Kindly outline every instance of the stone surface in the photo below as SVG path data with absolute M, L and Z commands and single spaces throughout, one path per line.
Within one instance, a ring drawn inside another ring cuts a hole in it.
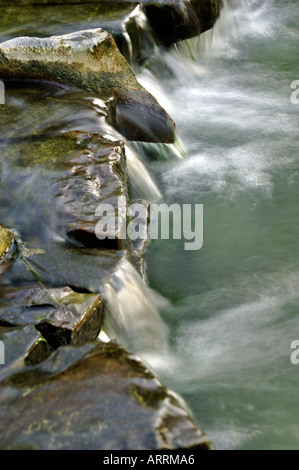
M 5 350 L 5 364 L 0 366 L 0 389 L 2 381 L 11 375 L 25 369 L 25 365 L 35 365 L 43 361 L 49 357 L 50 353 L 50 348 L 47 342 L 40 333 L 35 329 L 33 325 L 29 325 L 24 327 L 11 328 L 0 326 L 0 341 L 3 342 Z
M 157 41 L 168 46 L 175 42 L 196 36 L 213 27 L 219 15 L 223 0 L 140 0 L 135 2 L 131 0 L 101 0 L 90 2 L 86 0 L 55 0 L 50 2 L 39 0 L 38 5 L 32 0 L 19 0 L 12 5 L 6 1 L 1 2 L 2 8 L 2 29 L 0 26 L 0 36 L 3 40 L 22 35 L 39 36 L 45 36 L 45 34 L 60 34 L 76 30 L 96 27 L 100 27 L 110 32 L 113 36 L 124 55 L 128 58 L 130 45 L 126 42 L 124 32 L 129 35 L 134 58 L 139 58 L 145 43 L 143 38 L 146 26 L 142 20 L 140 13 L 136 6 L 141 5 L 146 18 L 155 35 Z M 26 6 L 20 14 L 20 5 Z
M 101 449 L 110 450 L 175 449 L 188 448 L 205 451 L 209 446 L 208 440 L 195 426 L 186 412 L 158 380 L 145 368 L 137 357 L 131 355 L 115 343 L 98 343 L 80 348 L 68 346 L 61 348 L 42 364 L 34 367 L 28 367 L 5 378 L 0 384 L 0 445 L 1 449 Z
M 45 339 L 47 340 L 51 347 L 55 348 L 65 344 L 82 345 L 97 338 L 102 326 L 103 320 L 103 309 L 102 300 L 99 295 L 78 293 L 67 287 L 63 288 L 50 289 L 33 286 L 29 288 L 14 288 L 10 287 L 0 288 L 0 325 L 7 324 L 15 326 L 35 325 L 37 330 L 41 331 Z
M 198 36 L 202 33 L 212 28 L 219 16 L 222 4 L 222 0 L 173 0 L 165 1 L 151 2 L 145 1 L 143 7 L 150 26 L 153 30 L 157 41 L 164 45 L 169 46 L 175 42 Z
M 0 78 L 13 78 L 47 80 L 91 91 L 102 97 L 114 97 L 117 104 L 116 126 L 128 139 L 135 140 L 157 142 L 174 142 L 174 123 L 152 95 L 145 90 L 138 82 L 132 70 L 126 60 L 119 51 L 111 35 L 102 29 L 94 29 L 69 34 L 64 36 L 45 38 L 18 38 L 0 44 Z

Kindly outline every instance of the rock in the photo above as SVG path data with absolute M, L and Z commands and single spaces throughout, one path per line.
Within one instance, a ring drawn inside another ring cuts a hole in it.
M 145 1 L 143 7 L 150 26 L 154 32 L 157 41 L 166 46 L 169 46 L 175 42 L 198 36 L 202 33 L 212 28 L 219 16 L 223 0 L 170 0 L 168 1 L 152 1 L 154 2 Z
M 2 381 L 0 389 L 0 449 L 81 449 L 129 450 L 184 449 L 205 450 L 209 448 L 208 440 L 196 427 L 186 412 L 177 401 L 142 363 L 138 357 L 131 355 L 120 346 L 114 343 L 98 343 L 79 348 L 68 346 L 61 348 L 42 364 L 34 367 L 28 367 L 11 375 Z
M 0 263 L 3 261 L 14 242 L 14 234 L 9 230 L 1 225 L 0 226 Z
M 94 340 L 98 337 L 100 331 L 103 323 L 103 309 L 102 300 L 99 295 L 78 293 L 67 287 L 63 288 L 50 289 L 34 286 L 30 288 L 0 288 L 0 324 L 8 324 L 14 326 L 23 326 L 33 324 L 41 332 L 51 347 L 55 349 L 61 345 L 68 344 L 79 346 Z
M 0 366 L 0 383 L 8 377 L 13 374 L 23 370 L 26 365 L 35 365 L 43 361 L 49 357 L 50 353 L 50 348 L 47 342 L 39 332 L 31 324 L 30 326 L 14 328 L 4 327 L 0 327 L 0 341 L 3 342 L 5 350 L 5 364 Z
M 0 44 L 0 77 L 4 79 L 18 78 L 46 80 L 71 86 L 94 92 L 101 97 L 114 97 L 117 104 L 117 127 L 129 140 L 135 140 L 157 142 L 174 142 L 174 123 L 163 108 L 159 105 L 155 98 L 140 85 L 128 63 L 119 51 L 111 35 L 102 29 L 95 29 L 73 33 L 59 37 L 41 38 L 31 38 L 27 37 L 14 39 Z
M 129 59 L 131 53 L 135 59 L 140 59 L 144 53 L 142 49 L 146 48 L 146 37 L 150 35 L 146 22 L 147 21 L 154 34 L 156 41 L 168 46 L 178 41 L 194 37 L 213 27 L 219 15 L 220 10 L 223 4 L 223 0 L 143 0 L 135 1 L 125 0 L 121 1 L 101 0 L 90 2 L 79 0 L 75 2 L 70 0 L 52 1 L 50 5 L 45 1 L 39 1 L 39 5 L 34 5 L 34 0 L 20 0 L 12 5 L 8 2 L 1 2 L 2 31 L 0 35 L 5 40 L 21 35 L 40 36 L 52 34 L 57 35 L 76 30 L 100 27 L 112 34 L 123 54 Z M 21 14 L 19 4 L 25 5 Z M 135 5 L 142 5 L 142 11 L 138 9 Z M 153 54 L 153 48 L 149 48 L 149 54 Z M 145 21 L 142 17 L 142 12 L 145 16 Z
M 56 239 L 62 239 L 77 246 L 100 247 L 111 249 L 128 249 L 128 243 L 125 237 L 126 219 L 125 214 L 119 213 L 119 206 L 127 207 L 128 193 L 128 184 L 126 158 L 124 143 L 114 139 L 113 130 L 99 114 L 98 107 L 103 106 L 99 112 L 112 115 L 112 111 L 96 99 L 97 109 L 88 109 L 92 98 L 81 94 L 61 94 L 61 90 L 36 90 L 31 95 L 31 88 L 24 91 L 26 98 L 23 103 L 21 93 L 7 90 L 7 103 L 0 117 L 0 123 L 4 142 L 0 142 L 2 162 L 7 162 L 7 170 L 3 182 L 6 187 L 3 203 L 7 197 L 7 203 L 0 208 L 0 217 L 9 222 L 15 216 L 15 221 L 23 238 L 28 240 L 33 225 L 35 225 L 35 239 L 39 233 L 47 250 L 54 233 Z M 99 205 L 108 203 L 115 209 L 116 221 L 116 230 L 110 233 L 111 238 L 99 239 L 100 228 L 96 236 L 96 229 L 103 216 L 96 212 Z M 73 129 L 90 127 L 90 132 L 74 130 Z M 23 210 L 29 220 L 22 220 Z M 110 139 L 101 136 L 110 133 Z M 28 224 L 28 230 L 24 231 L 25 224 Z M 97 129 L 101 134 L 91 132 Z M 71 132 L 63 132 L 69 128 Z M 17 184 L 22 175 L 21 182 Z
M 53 185 L 54 191 L 53 197 L 55 201 L 56 210 L 55 211 L 58 224 L 62 221 L 62 228 L 69 238 L 74 239 L 88 247 L 97 247 L 101 246 L 113 249 L 123 249 L 128 247 L 126 236 L 126 218 L 117 207 L 121 201 L 125 211 L 127 207 L 128 195 L 127 168 L 123 142 L 113 142 L 95 134 L 75 132 L 63 135 L 67 139 L 73 140 L 76 145 L 74 152 L 64 162 L 65 169 L 63 178 Z M 97 224 L 103 219 L 101 215 L 95 215 L 100 204 L 109 204 L 114 209 L 116 218 L 112 218 L 112 224 L 116 228 L 106 232 L 97 228 Z M 99 240 L 99 234 L 106 238 Z

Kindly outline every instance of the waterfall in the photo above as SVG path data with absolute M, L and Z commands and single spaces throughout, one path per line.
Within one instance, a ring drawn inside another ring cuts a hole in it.
M 157 301 L 157 296 L 152 295 L 151 291 L 144 283 L 141 277 L 128 261 L 124 261 L 119 268 L 113 275 L 109 282 L 105 284 L 104 295 L 106 302 L 106 309 L 107 313 L 104 328 L 105 332 L 111 339 L 115 338 L 125 345 L 134 352 L 145 353 L 158 351 L 161 352 L 167 348 L 168 338 L 167 329 L 161 318 L 155 305 Z

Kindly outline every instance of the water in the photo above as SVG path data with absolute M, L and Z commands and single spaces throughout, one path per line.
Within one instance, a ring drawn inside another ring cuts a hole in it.
M 299 107 L 290 103 L 291 81 L 299 79 L 298 51 L 299 45 L 299 5 L 296 1 L 249 0 L 228 2 L 214 31 L 157 56 L 141 74 L 140 79 L 163 103 L 176 121 L 180 138 L 187 154 L 183 159 L 157 157 L 150 147 L 142 146 L 139 151 L 147 154 L 151 169 L 167 203 L 200 203 L 204 205 L 204 247 L 199 251 L 190 253 L 183 251 L 183 241 L 152 241 L 146 256 L 150 285 L 171 301 L 171 306 L 163 311 L 163 318 L 170 331 L 171 352 L 147 358 L 166 384 L 184 397 L 193 412 L 196 422 L 209 435 L 216 449 L 238 449 L 299 448 L 299 414 L 298 401 L 299 367 L 290 363 L 291 342 L 299 337 L 299 243 L 299 213 L 298 209 L 299 181 L 298 139 Z
M 298 338 L 299 285 L 298 250 L 299 211 L 297 207 L 299 174 L 298 145 L 298 106 L 290 104 L 291 82 L 299 79 L 298 53 L 299 39 L 299 5 L 293 0 L 227 0 L 219 22 L 213 31 L 163 52 L 154 47 L 156 54 L 140 72 L 140 80 L 168 110 L 177 123 L 178 139 L 173 146 L 126 143 L 132 195 L 155 202 L 163 198 L 167 202 L 204 204 L 204 247 L 198 252 L 186 252 L 182 241 L 152 241 L 146 255 L 150 288 L 146 287 L 123 253 L 106 253 L 66 245 L 57 228 L 59 218 L 47 200 L 53 200 L 51 181 L 61 169 L 57 163 L 66 150 L 59 151 L 62 133 L 77 129 L 100 133 L 113 140 L 120 139 L 119 134 L 104 121 L 104 104 L 89 93 L 54 87 L 21 86 L 7 90 L 8 115 L 2 116 L 0 214 L 2 223 L 16 228 L 34 254 L 29 258 L 41 266 L 53 284 L 67 281 L 77 288 L 97 291 L 102 278 L 115 270 L 114 276 L 105 286 L 106 299 L 113 314 L 107 333 L 117 336 L 135 352 L 140 352 L 168 387 L 183 396 L 197 423 L 210 437 L 215 449 L 236 449 L 299 448 L 299 419 L 298 402 L 299 368 L 290 363 L 291 343 Z M 30 273 L 18 266 L 10 275 L 13 280 L 29 282 Z M 41 136 L 48 142 L 43 159 L 35 145 Z M 47 34 L 47 26 L 42 23 L 39 27 Z M 150 45 L 152 36 L 145 30 Z M 99 255 L 101 262 L 97 264 L 95 254 Z M 61 273 L 57 280 L 57 265 Z

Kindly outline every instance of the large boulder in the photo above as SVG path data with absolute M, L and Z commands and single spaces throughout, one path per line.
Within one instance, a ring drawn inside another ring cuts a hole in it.
M 157 142 L 174 142 L 174 123 L 163 108 L 158 103 L 155 98 L 140 85 L 126 60 L 119 51 L 112 36 L 101 28 L 73 33 L 64 36 L 45 38 L 33 38 L 27 37 L 14 39 L 0 44 L 0 79 L 34 79 L 51 81 L 94 92 L 101 97 L 114 97 L 117 104 L 117 128 L 130 140 L 135 140 Z
M 0 449 L 58 449 L 129 450 L 184 449 L 205 450 L 209 449 L 209 442 L 201 431 L 197 429 L 185 410 L 177 400 L 141 362 L 139 358 L 130 354 L 119 345 L 110 342 L 106 344 L 102 343 L 90 344 L 80 348 L 68 346 L 61 348 L 42 364 L 17 370 L 0 381 Z
M 222 0 L 191 0 L 145 1 L 143 7 L 150 26 L 154 32 L 157 41 L 166 46 L 169 46 L 175 42 L 198 36 L 202 33 L 212 28 L 219 16 L 222 4 Z

